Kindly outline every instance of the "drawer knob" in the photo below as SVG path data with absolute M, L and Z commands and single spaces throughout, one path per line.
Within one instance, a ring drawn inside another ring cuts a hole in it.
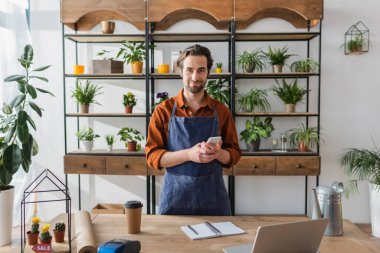
M 83 163 L 82 167 L 85 168 L 87 167 L 87 164 L 85 163 Z
M 302 168 L 304 167 L 300 164 L 297 164 L 296 167 L 298 168 Z
M 126 169 L 130 167 L 129 166 L 128 164 L 125 164 L 125 167 Z
M 253 170 L 254 169 L 258 168 L 258 166 L 254 164 L 252 166 Z

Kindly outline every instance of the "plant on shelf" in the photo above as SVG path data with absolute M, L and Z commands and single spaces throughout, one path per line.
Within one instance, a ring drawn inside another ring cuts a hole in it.
M 40 243 L 43 244 L 51 244 L 52 237 L 49 232 L 50 226 L 50 224 L 46 224 L 41 228 L 42 232 L 40 235 L 39 240 L 40 238 Z
M 225 78 L 220 78 L 216 80 L 209 80 L 205 88 L 206 92 L 213 98 L 224 104 L 229 105 L 230 101 L 230 93 L 229 80 Z
M 39 226 L 40 218 L 38 217 L 33 217 L 32 219 L 32 223 L 31 230 L 27 232 L 28 244 L 30 245 L 34 245 L 38 243 L 39 230 Z
M 60 243 L 64 242 L 65 228 L 66 228 L 65 223 L 61 222 L 56 222 L 58 223 L 55 223 L 53 231 L 55 240 L 56 243 Z
M 293 62 L 290 66 L 291 71 L 294 72 L 308 73 L 313 72 L 318 72 L 319 67 L 319 63 L 313 60 L 314 59 L 306 58 L 308 59 L 303 59 Z
M 137 103 L 137 99 L 135 95 L 131 92 L 127 92 L 127 93 L 123 95 L 123 104 L 125 108 L 125 112 L 128 113 L 132 113 L 133 109 L 133 108 L 136 104 Z
M 104 49 L 102 50 L 96 54 L 98 56 L 102 58 L 102 60 L 111 60 L 115 59 L 113 57 L 109 57 L 109 54 L 113 51 L 104 50 Z
M 372 234 L 376 237 L 380 237 L 380 218 L 379 216 L 380 212 L 378 203 L 380 203 L 380 150 L 376 148 L 372 150 L 364 149 L 350 148 L 341 155 L 339 159 L 340 163 L 344 168 L 344 173 L 350 177 L 354 175 L 356 176 L 356 179 L 352 179 L 347 183 L 345 187 L 345 193 L 347 198 L 351 193 L 358 192 L 358 181 L 369 181 L 369 189 L 371 213 L 371 217 Z
M 293 148 L 294 147 L 298 148 L 298 151 L 303 152 L 309 151 L 319 144 L 320 140 L 320 136 L 319 136 L 317 127 L 311 127 L 307 128 L 302 122 L 299 127 L 289 130 L 290 136 L 289 134 L 290 144 Z
M 112 51 L 104 50 L 104 49 L 97 53 L 98 58 L 99 57 L 103 59 L 97 60 L 92 60 L 92 73 L 95 74 L 105 74 L 120 73 L 124 73 L 124 62 L 122 61 L 114 60 L 114 58 L 109 56 Z
M 95 139 L 101 137 L 97 134 L 95 134 L 92 128 L 83 128 L 76 133 L 76 135 L 81 142 L 82 145 L 85 151 L 92 151 L 93 145 L 93 143 Z
M 215 73 L 219 73 L 218 74 L 222 73 L 222 66 L 223 66 L 222 62 L 217 62 L 216 65 Z
M 139 131 L 132 128 L 127 127 L 123 127 L 118 133 L 119 136 L 120 134 L 120 140 L 126 142 L 126 146 L 129 152 L 130 151 L 139 151 L 141 148 L 141 144 L 137 141 L 142 141 L 144 138 Z
M 145 59 L 145 43 L 143 42 L 135 42 L 123 41 L 122 46 L 117 54 L 116 58 L 122 57 L 121 58 L 128 64 L 132 64 L 132 72 L 135 74 L 142 73 L 143 66 L 143 62 Z M 150 45 L 149 48 L 154 48 L 154 45 Z
M 267 98 L 268 98 L 267 90 L 265 89 L 251 89 L 248 93 L 238 94 L 238 100 L 239 106 L 240 104 L 239 111 L 240 109 L 244 112 L 266 111 L 269 111 L 271 107 L 269 103 Z
M 156 94 L 156 98 L 160 100 L 154 104 L 153 103 L 152 109 L 152 113 L 156 107 L 161 103 L 166 100 L 169 99 L 168 92 L 159 92 Z
M 363 37 L 364 36 L 357 34 L 359 35 L 356 35 L 352 38 L 346 42 L 345 46 L 348 53 L 354 53 L 361 52 L 363 51 L 363 47 L 365 44 L 369 44 L 369 41 Z M 341 45 L 344 46 L 344 45 L 345 44 Z
M 246 142 L 248 152 L 258 151 L 259 150 L 260 142 L 261 138 L 267 138 L 271 136 L 271 132 L 275 129 L 274 128 L 272 124 L 272 118 L 268 117 L 263 121 L 258 117 L 254 117 L 252 121 L 248 120 L 246 121 L 245 128 L 241 133 L 240 131 L 241 138 L 239 139 Z
M 89 111 L 89 106 L 94 103 L 100 105 L 95 99 L 96 96 L 102 94 L 101 90 L 103 87 L 93 84 L 90 80 L 86 80 L 86 82 L 83 86 L 79 79 L 78 78 L 76 83 L 75 88 L 72 92 L 72 97 L 76 99 L 77 102 L 80 106 L 80 113 L 88 113 Z
M 287 114 L 288 113 L 295 112 L 295 108 L 297 103 L 302 101 L 305 94 L 307 94 L 309 90 L 303 87 L 298 86 L 296 78 L 293 82 L 289 83 L 284 79 L 282 79 L 282 86 L 276 79 L 277 86 L 272 86 L 272 90 L 285 104 Z
M 113 145 L 115 141 L 115 139 L 114 135 L 106 135 L 105 138 L 107 145 L 107 151 L 111 152 L 113 148 Z
M 261 50 L 254 50 L 251 52 L 245 51 L 237 57 L 237 62 L 238 66 L 242 69 L 243 72 L 252 73 L 255 71 L 258 72 L 262 72 L 263 69 L 265 69 L 265 57 Z
M 270 45 L 268 48 L 268 50 L 267 52 L 263 52 L 267 59 L 270 65 L 271 63 L 272 67 L 274 73 L 281 73 L 282 71 L 283 66 L 285 65 L 287 60 L 292 56 L 294 56 L 294 54 L 288 54 L 288 48 L 285 44 L 285 46 L 281 48 L 276 48 L 272 49 Z

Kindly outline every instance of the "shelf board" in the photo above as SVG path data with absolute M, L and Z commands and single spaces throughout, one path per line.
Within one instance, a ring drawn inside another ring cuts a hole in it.
M 264 150 L 260 150 L 255 152 L 249 152 L 246 150 L 242 150 L 242 155 L 245 156 L 318 156 L 318 153 L 316 152 L 310 151 L 304 152 L 300 152 L 296 149 L 288 149 L 288 151 L 284 152 L 280 150 L 274 150 L 274 151 L 265 149 Z
M 259 73 L 236 73 L 236 78 L 239 79 L 259 78 L 306 78 L 312 76 L 319 76 L 319 73 L 309 72 L 285 72 L 281 73 L 265 72 L 261 72 Z
M 253 116 L 266 117 L 300 117 L 304 116 L 311 117 L 317 117 L 318 115 L 318 113 L 308 112 L 296 112 L 292 113 L 282 112 L 257 112 L 253 113 L 249 112 L 239 112 L 235 113 L 235 116 L 240 117 L 249 117 Z
M 151 77 L 155 79 L 181 79 L 183 78 L 179 75 L 181 74 L 171 73 L 165 74 L 155 73 L 151 73 Z M 219 73 L 221 74 L 214 73 L 210 73 L 209 77 L 207 78 L 210 79 L 227 78 L 231 77 L 231 73 Z
M 65 77 L 72 77 L 82 79 L 143 79 L 145 78 L 145 74 L 82 74 L 78 75 L 74 74 L 65 74 Z
M 152 40 L 155 42 L 219 42 L 230 41 L 231 37 L 231 33 L 176 33 L 153 33 L 152 35 L 151 33 Z
M 320 33 L 318 32 L 312 32 L 290 33 L 241 33 L 237 32 L 236 35 L 236 41 L 305 41 L 310 40 L 320 35 Z
M 69 117 L 144 117 L 147 115 L 144 113 L 66 113 L 66 116 Z
M 121 155 L 126 156 L 145 156 L 145 150 L 137 151 L 131 152 L 133 151 L 127 151 L 126 147 L 125 149 L 114 149 L 111 151 L 110 152 L 105 149 L 93 149 L 92 151 L 76 150 L 75 150 L 68 152 L 68 155 L 96 155 L 115 156 Z
M 145 40 L 145 35 L 143 34 L 112 34 L 65 34 L 65 38 L 66 38 L 72 41 L 80 43 L 121 43 L 126 40 L 129 41 L 135 41 L 144 42 Z

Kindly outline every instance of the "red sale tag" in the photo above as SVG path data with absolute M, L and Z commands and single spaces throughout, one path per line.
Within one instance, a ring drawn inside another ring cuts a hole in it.
M 34 252 L 41 253 L 46 252 L 44 253 L 50 252 L 48 253 L 52 252 L 52 246 L 48 244 L 37 244 L 33 246 L 32 249 Z

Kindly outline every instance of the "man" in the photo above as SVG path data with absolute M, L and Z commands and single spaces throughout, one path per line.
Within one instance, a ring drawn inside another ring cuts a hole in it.
M 238 162 L 241 155 L 235 125 L 230 111 L 225 105 L 211 98 L 204 90 L 213 62 L 209 49 L 199 45 L 194 45 L 187 48 L 178 58 L 177 65 L 180 69 L 184 87 L 177 96 L 163 102 L 156 107 L 150 121 L 146 146 L 146 153 L 148 166 L 157 169 L 167 168 L 160 197 L 159 214 L 208 215 L 232 215 L 228 195 L 224 184 L 222 166 L 229 168 Z M 212 136 L 221 136 L 222 140 L 218 144 L 214 145 L 205 142 Z

